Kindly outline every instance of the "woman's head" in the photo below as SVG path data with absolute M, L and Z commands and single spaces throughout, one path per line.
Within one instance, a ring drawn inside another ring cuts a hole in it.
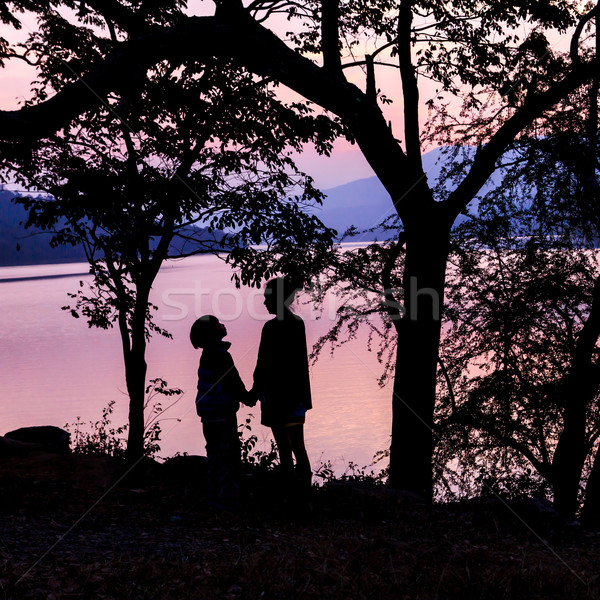
M 282 277 L 278 277 L 268 281 L 265 287 L 264 298 L 264 304 L 270 314 L 277 314 L 285 307 L 287 308 L 293 301 L 298 287 L 290 278 Z
M 204 315 L 196 320 L 192 326 L 190 332 L 190 340 L 194 348 L 203 348 L 210 343 L 221 340 L 228 333 L 225 327 L 214 315 Z

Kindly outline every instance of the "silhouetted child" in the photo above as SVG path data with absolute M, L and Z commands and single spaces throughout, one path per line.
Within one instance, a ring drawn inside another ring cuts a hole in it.
M 250 394 L 261 399 L 261 423 L 271 428 L 277 446 L 284 485 L 289 493 L 301 492 L 293 499 L 303 501 L 310 490 L 312 473 L 304 441 L 304 427 L 306 411 L 312 408 L 305 329 L 303 320 L 288 309 L 295 296 L 296 286 L 286 278 L 276 278 L 267 282 L 264 294 L 264 304 L 270 314 L 275 315 L 263 327 L 254 378 L 254 384 Z M 296 463 L 294 468 L 293 456 Z
M 203 349 L 199 364 L 198 398 L 203 402 L 212 403 L 212 406 L 204 406 L 201 416 L 206 446 L 208 473 L 208 488 L 209 498 L 218 506 L 232 508 L 238 504 L 239 494 L 240 441 L 239 440 L 236 415 L 240 402 L 253 405 L 244 384 L 239 375 L 229 351 L 231 344 L 222 340 L 227 334 L 226 328 L 215 316 L 207 315 L 201 317 L 194 322 L 190 332 L 190 339 L 193 347 Z M 207 386 L 207 378 L 214 383 Z M 219 390 L 219 395 L 213 394 L 214 390 Z

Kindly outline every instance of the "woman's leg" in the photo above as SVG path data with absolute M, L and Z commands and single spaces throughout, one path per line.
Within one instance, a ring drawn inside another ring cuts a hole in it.
M 298 424 L 287 428 L 289 442 L 296 461 L 296 470 L 299 477 L 303 484 L 310 486 L 312 474 L 309 458 L 305 447 L 303 431 L 303 424 Z
M 277 427 L 273 426 L 272 430 L 278 450 L 281 468 L 282 473 L 286 476 L 291 477 L 293 474 L 293 469 L 292 446 L 290 438 L 288 434 L 288 429 L 284 427 Z

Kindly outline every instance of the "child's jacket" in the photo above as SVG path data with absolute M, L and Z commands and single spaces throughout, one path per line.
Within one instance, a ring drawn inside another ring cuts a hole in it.
M 224 392 L 230 395 L 232 401 L 225 406 L 219 408 L 219 410 L 211 414 L 210 421 L 221 420 L 235 415 L 239 407 L 240 400 L 243 400 L 247 393 L 245 386 L 234 364 L 233 359 L 228 350 L 232 344 L 221 341 L 204 348 L 200 359 L 199 368 L 211 373 L 217 383 L 221 385 Z M 203 421 L 207 420 L 203 417 Z

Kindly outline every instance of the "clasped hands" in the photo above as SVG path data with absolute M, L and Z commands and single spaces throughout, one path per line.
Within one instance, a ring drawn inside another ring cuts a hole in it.
M 246 397 L 242 402 L 247 406 L 252 407 L 256 405 L 258 401 L 262 399 L 263 393 L 262 391 L 255 388 L 252 388 L 249 392 L 248 390 Z

